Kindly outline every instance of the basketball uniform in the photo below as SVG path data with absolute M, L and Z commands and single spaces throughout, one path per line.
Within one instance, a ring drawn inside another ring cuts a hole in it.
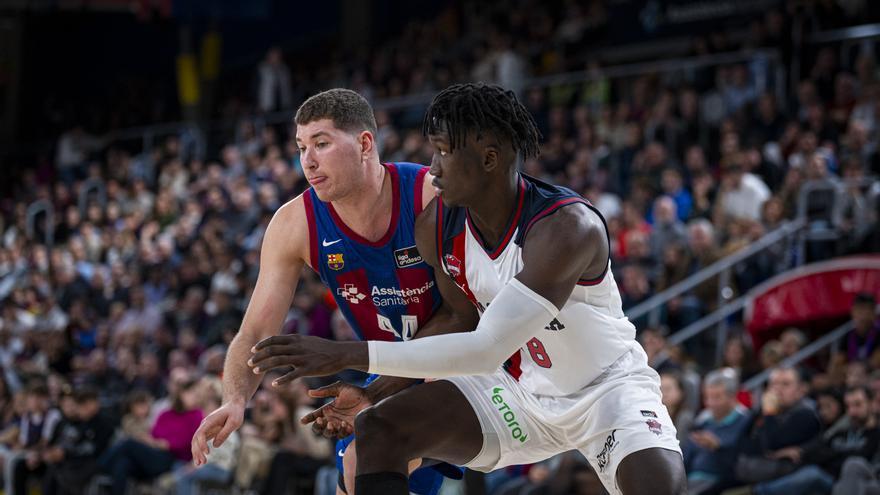
M 312 188 L 303 194 L 310 236 L 310 264 L 331 292 L 342 313 L 361 340 L 408 341 L 441 305 L 441 297 L 435 281 L 433 268 L 422 260 L 416 247 L 414 232 L 415 219 L 422 209 L 422 187 L 428 168 L 413 163 L 390 163 L 384 165 L 391 178 L 392 194 L 392 218 L 387 232 L 380 240 L 372 242 L 352 231 L 340 218 L 330 203 L 321 202 Z M 421 494 L 435 494 L 439 489 L 443 473 L 460 478 L 462 470 L 446 465 L 417 469 L 410 478 L 410 491 Z M 342 473 L 342 454 L 354 437 L 349 437 L 337 443 L 337 467 Z
M 486 472 L 505 466 L 538 462 L 565 451 L 577 449 L 590 461 L 609 493 L 619 493 L 615 478 L 618 463 L 628 454 L 654 446 L 680 452 L 675 428 L 661 399 L 659 375 L 648 366 L 646 354 L 635 340 L 636 329 L 623 313 L 621 298 L 608 262 L 604 273 L 595 279 L 579 281 L 558 316 L 535 337 L 525 344 L 494 374 L 449 378 L 471 402 L 484 432 L 484 449 L 465 466 Z M 522 250 L 526 236 L 536 222 L 571 204 L 583 204 L 601 217 L 599 211 L 573 191 L 521 175 L 516 208 L 502 241 L 494 250 L 486 248 L 466 209 L 437 205 L 438 260 L 444 271 L 482 313 L 506 284 L 523 269 Z

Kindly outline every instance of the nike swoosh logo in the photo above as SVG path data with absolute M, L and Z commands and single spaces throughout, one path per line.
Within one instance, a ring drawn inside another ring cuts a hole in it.
M 343 450 L 339 450 L 337 455 L 340 457 L 343 457 L 344 456 L 344 452 Z
M 338 239 L 334 241 L 330 242 L 327 242 L 326 239 L 323 239 L 322 242 L 323 247 L 327 247 L 337 243 L 340 242 L 341 242 L 342 239 Z

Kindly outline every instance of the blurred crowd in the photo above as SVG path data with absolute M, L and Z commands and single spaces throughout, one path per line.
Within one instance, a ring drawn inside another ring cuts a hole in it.
M 52 167 L 25 171 L 12 196 L 0 200 L 0 444 L 6 493 L 23 493 L 28 483 L 41 485 L 44 494 L 85 493 L 87 488 L 121 494 L 126 486 L 150 486 L 162 493 L 194 493 L 196 486 L 233 484 L 263 493 L 305 492 L 335 487 L 332 445 L 298 425 L 298 418 L 315 405 L 303 390 L 318 383 L 297 382 L 283 389 L 262 386 L 251 403 L 245 427 L 212 455 L 208 467 L 193 470 L 188 444 L 201 418 L 219 404 L 224 351 L 237 331 L 256 277 L 262 236 L 274 210 L 306 188 L 290 124 L 273 125 L 258 116 L 240 119 L 233 132 L 206 153 L 188 134 L 167 136 L 151 148 L 134 150 L 74 128 L 59 136 Z M 787 245 L 736 266 L 729 289 L 736 295 L 799 263 L 846 254 L 880 251 L 876 202 L 880 169 L 880 86 L 875 43 L 864 42 L 845 56 L 834 46 L 819 47 L 804 59 L 804 72 L 776 80 L 768 59 L 619 78 L 603 77 L 601 67 L 575 58 L 606 26 L 602 2 L 568 3 L 563 15 L 553 15 L 537 1 L 531 10 L 504 10 L 470 3 L 468 19 L 475 25 L 487 17 L 507 19 L 490 32 L 456 25 L 458 17 L 446 15 L 407 29 L 361 64 L 370 71 L 335 65 L 325 67 L 323 80 L 352 87 L 372 99 L 433 91 L 460 80 L 494 81 L 518 91 L 543 133 L 541 155 L 522 164 L 525 173 L 570 187 L 592 201 L 607 218 L 616 277 L 627 309 L 751 243 L 799 215 L 807 215 L 811 231 L 834 233 L 809 244 L 803 259 Z M 774 370 L 765 391 L 741 391 L 742 381 L 774 366 L 809 342 L 807 332 L 792 328 L 757 350 L 737 325 L 725 345 L 723 366 L 703 360 L 704 346 L 667 346 L 666 336 L 718 307 L 720 280 L 711 279 L 664 306 L 659 327 L 637 319 L 640 339 L 662 377 L 664 399 L 678 426 L 693 493 L 712 493 L 744 483 L 752 493 L 857 493 L 850 482 L 877 486 L 880 386 L 875 295 L 861 294 L 852 305 L 856 328 L 841 351 L 802 368 Z M 504 470 L 486 477 L 490 494 L 602 493 L 584 458 L 568 453 L 537 465 Z M 307 273 L 281 331 L 346 340 L 355 337 L 315 275 Z M 376 112 L 381 159 L 429 164 L 433 152 L 419 131 L 423 105 Z M 254 105 L 263 112 L 293 108 L 309 94 L 275 49 L 258 68 Z M 752 24 L 747 47 L 777 46 L 786 21 L 784 14 L 772 11 Z M 528 76 L 586 67 L 593 75 L 584 83 L 528 87 Z M 436 70 L 416 54 L 432 51 L 437 41 L 449 47 L 449 63 Z M 698 42 L 697 53 L 738 49 L 720 34 Z M 44 199 L 55 212 L 28 225 L 28 205 Z M 801 199 L 802 186 L 809 181 L 822 187 Z M 798 91 L 780 99 L 791 79 Z M 469 39 L 454 35 L 461 32 L 484 33 Z

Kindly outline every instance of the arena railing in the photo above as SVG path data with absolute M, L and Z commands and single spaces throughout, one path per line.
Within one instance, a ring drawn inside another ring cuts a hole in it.
M 782 360 L 779 364 L 761 372 L 748 380 L 742 384 L 742 389 L 754 392 L 759 390 L 769 378 L 773 370 L 778 368 L 795 366 L 808 359 L 827 347 L 837 343 L 849 333 L 854 327 L 853 321 L 849 321 L 813 341 L 791 356 Z M 837 351 L 835 346 L 832 350 Z
M 594 69 L 568 72 L 524 79 L 521 88 L 547 88 L 580 84 L 603 79 L 618 79 L 654 73 L 667 74 L 715 66 L 754 62 L 758 60 L 766 62 L 768 69 L 755 82 L 760 89 L 773 87 L 778 101 L 786 101 L 784 78 L 785 70 L 779 50 L 771 49 L 754 49 L 700 56 L 686 57 L 666 60 L 621 64 Z M 168 123 L 117 130 L 107 136 L 112 140 L 139 140 L 143 150 L 149 149 L 163 136 L 197 132 L 201 132 L 201 139 L 211 132 L 233 129 L 243 119 L 249 118 L 262 124 L 275 125 L 291 122 L 295 112 L 291 109 L 235 119 L 225 119 L 202 123 L 184 122 Z M 424 92 L 395 97 L 380 99 L 371 103 L 376 111 L 392 111 L 427 106 L 437 92 Z
M 649 326 L 655 326 L 660 324 L 662 306 L 670 301 L 692 290 L 701 284 L 715 277 L 719 277 L 719 290 L 718 299 L 720 308 L 729 303 L 734 293 L 730 287 L 731 271 L 737 264 L 744 262 L 780 242 L 795 242 L 798 235 L 806 225 L 804 218 L 796 218 L 768 233 L 747 247 L 719 260 L 663 291 L 634 306 L 625 312 L 630 320 L 635 320 L 647 315 Z M 688 327 L 690 332 L 685 339 L 697 334 L 703 330 L 693 330 Z M 797 260 L 788 260 L 785 265 L 794 265 Z
M 857 179 L 808 181 L 800 187 L 798 200 L 797 217 L 747 247 L 720 260 L 630 309 L 626 313 L 631 321 L 648 315 L 649 326 L 659 324 L 661 308 L 671 300 L 688 292 L 709 279 L 719 277 L 718 309 L 672 334 L 666 341 L 672 345 L 679 345 L 716 326 L 714 358 L 714 366 L 722 362 L 723 350 L 728 338 L 730 318 L 744 309 L 748 301 L 749 294 L 743 294 L 732 300 L 733 291 L 730 285 L 732 269 L 780 242 L 789 242 L 785 252 L 789 258 L 781 265 L 788 270 L 804 263 L 806 259 L 806 243 L 814 241 L 823 241 L 840 238 L 839 228 L 843 218 L 843 203 L 847 197 L 847 189 L 853 187 L 866 188 L 865 195 L 867 207 L 876 209 L 880 204 L 880 180 L 872 176 Z M 833 204 L 827 205 L 831 212 L 830 221 L 817 222 L 810 218 L 807 205 L 811 192 L 826 190 L 833 192 Z

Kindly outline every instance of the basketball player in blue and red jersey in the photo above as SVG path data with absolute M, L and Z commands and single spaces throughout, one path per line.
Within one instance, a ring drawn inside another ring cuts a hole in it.
M 608 493 L 628 495 L 677 495 L 686 492 L 686 479 L 675 427 L 661 399 L 659 375 L 648 366 L 646 354 L 635 340 L 636 329 L 623 313 L 621 299 L 610 265 L 609 235 L 603 217 L 588 201 L 566 188 L 548 184 L 519 172 L 517 162 L 538 153 L 538 134 L 534 121 L 513 93 L 493 85 L 466 84 L 449 87 L 435 97 L 424 119 L 424 130 L 436 151 L 430 168 L 438 195 L 416 222 L 416 243 L 423 258 L 436 268 L 444 302 L 480 316 L 475 330 L 401 342 L 334 342 L 314 337 L 275 335 L 257 345 L 250 363 L 261 371 L 288 364 L 296 368 L 279 379 L 335 373 L 341 367 L 366 370 L 383 375 L 438 379 L 402 391 L 360 412 L 354 420 L 358 449 L 356 486 L 358 495 L 405 495 L 407 491 L 407 461 L 416 458 L 437 459 L 486 472 L 512 465 L 534 463 L 576 448 L 590 461 Z M 454 281 L 454 287 L 440 283 L 443 279 Z
M 415 245 L 414 220 L 435 194 L 426 176 L 428 168 L 408 163 L 381 163 L 374 139 L 377 129 L 372 109 L 365 99 L 351 90 L 335 89 L 315 95 L 304 102 L 295 115 L 296 133 L 303 169 L 311 188 L 278 209 L 268 227 L 263 240 L 258 278 L 240 329 L 228 349 L 223 378 L 223 405 L 204 419 L 192 441 L 193 458 L 198 466 L 206 461 L 209 439 L 219 446 L 242 424 L 245 406 L 261 382 L 262 374 L 254 374 L 248 364 L 252 347 L 262 339 L 277 334 L 291 305 L 303 266 L 312 267 L 333 294 L 343 314 L 362 340 L 402 341 L 474 325 L 456 320 L 454 310 L 443 307 L 432 267 L 423 261 Z M 340 393 L 338 384 L 317 392 L 337 399 L 309 416 L 322 428 L 325 415 L 332 418 L 337 408 L 351 414 L 417 382 L 417 380 L 381 377 L 364 389 L 346 388 Z M 452 466 L 439 465 L 414 471 L 410 490 L 424 494 L 436 493 L 443 479 L 438 469 L 454 475 Z M 354 448 L 344 443 L 337 450 L 345 449 L 345 460 L 336 458 L 340 469 L 350 464 L 350 489 L 354 474 Z M 351 424 L 341 424 L 338 429 L 351 431 Z M 336 435 L 331 421 L 327 436 Z M 346 488 L 340 476 L 340 491 Z M 414 460 L 412 469 L 421 463 Z

